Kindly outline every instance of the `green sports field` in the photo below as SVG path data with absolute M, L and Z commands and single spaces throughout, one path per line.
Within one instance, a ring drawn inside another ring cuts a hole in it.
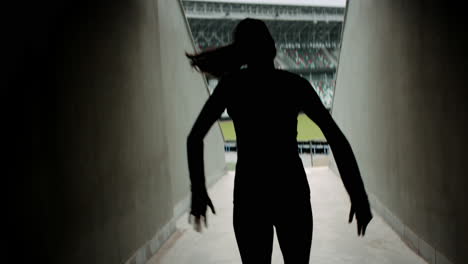
M 322 133 L 318 126 L 313 122 L 304 114 L 300 114 L 298 117 L 298 133 L 297 140 L 299 141 L 322 140 L 326 140 Z M 221 121 L 220 124 L 225 140 L 236 140 L 235 130 L 234 129 L 233 123 L 230 119 L 229 121 Z M 268 133 L 268 131 L 264 131 L 264 133 Z

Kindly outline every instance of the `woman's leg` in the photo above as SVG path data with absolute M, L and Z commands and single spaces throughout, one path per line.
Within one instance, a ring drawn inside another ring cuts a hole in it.
M 270 218 L 268 212 L 248 205 L 238 205 L 234 204 L 234 208 L 233 221 L 235 234 L 239 250 L 243 264 L 271 264 L 274 229 Z
M 293 204 L 289 204 L 281 208 L 283 210 L 277 210 L 274 217 L 274 223 L 279 243 L 283 256 L 285 264 L 308 264 L 309 260 L 312 240 L 313 220 L 310 199 L 305 202 L 303 201 Z

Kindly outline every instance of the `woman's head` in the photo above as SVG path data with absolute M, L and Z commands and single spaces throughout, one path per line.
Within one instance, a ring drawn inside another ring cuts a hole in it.
M 239 69 L 243 65 L 258 64 L 263 63 L 267 64 L 272 63 L 276 55 L 276 49 L 274 41 L 266 25 L 263 21 L 255 19 L 248 18 L 239 22 L 235 28 L 233 34 L 233 43 L 216 49 L 203 52 L 196 54 L 186 54 L 190 61 L 192 66 L 203 72 L 213 75 L 215 77 L 219 77 L 226 73 Z
M 276 49 L 274 41 L 266 25 L 263 21 L 255 19 L 248 18 L 239 22 L 235 28 L 233 34 L 234 43 L 232 44 L 237 47 L 235 48 L 245 57 L 246 65 L 253 61 L 264 60 L 273 61 L 276 55 Z

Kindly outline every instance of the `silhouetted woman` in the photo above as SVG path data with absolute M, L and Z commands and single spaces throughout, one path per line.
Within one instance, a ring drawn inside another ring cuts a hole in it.
M 335 123 L 308 81 L 297 75 L 286 71 L 275 69 L 273 63 L 276 53 L 274 41 L 263 21 L 252 19 L 244 19 L 236 26 L 233 36 L 234 40 L 232 44 L 214 50 L 187 56 L 194 67 L 203 72 L 219 78 L 219 83 L 201 111 L 188 137 L 187 146 L 192 195 L 191 214 L 198 223 L 205 217 L 208 206 L 215 213 L 214 207 L 208 195 L 205 184 L 203 152 L 203 139 L 208 131 L 226 108 L 233 121 L 237 138 L 237 150 L 238 158 L 235 175 L 233 225 L 238 246 L 243 263 L 263 264 L 271 262 L 274 226 L 276 231 L 280 247 L 286 264 L 301 264 L 309 263 L 313 224 L 310 200 L 310 192 L 305 172 L 297 148 L 297 116 L 302 111 L 320 127 L 332 149 L 342 179 L 351 201 L 350 222 L 356 213 L 358 235 L 364 235 L 367 225 L 372 217 L 367 197 L 356 161 L 349 143 Z

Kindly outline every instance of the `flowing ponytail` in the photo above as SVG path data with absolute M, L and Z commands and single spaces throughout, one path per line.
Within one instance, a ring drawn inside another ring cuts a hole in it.
M 214 49 L 205 51 L 198 54 L 190 54 L 186 53 L 186 56 L 189 58 L 191 66 L 195 68 L 199 71 L 211 75 L 216 78 L 219 78 L 226 73 L 234 71 L 240 68 L 244 64 L 239 53 L 236 49 L 235 45 L 231 44 Z
M 185 54 L 190 61 L 191 66 L 195 68 L 199 71 L 211 75 L 216 78 L 220 78 L 224 74 L 240 69 L 241 66 L 260 61 L 273 61 L 276 55 L 276 50 L 274 41 L 266 25 L 263 21 L 255 19 L 248 18 L 239 22 L 233 33 L 234 43 L 214 49 L 205 51 L 195 54 Z

